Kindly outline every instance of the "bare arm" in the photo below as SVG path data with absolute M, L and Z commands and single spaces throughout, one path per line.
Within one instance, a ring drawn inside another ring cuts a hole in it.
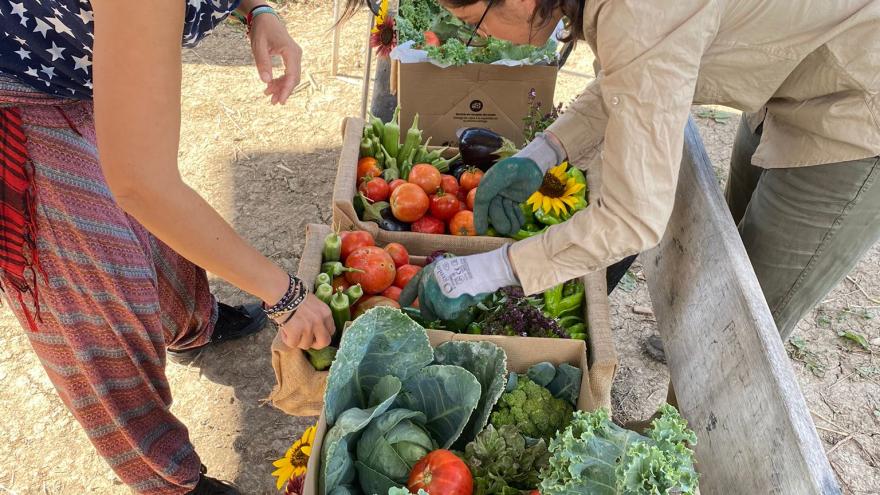
M 136 2 L 113 0 L 92 0 L 95 13 L 94 76 L 94 97 L 96 128 L 100 158 L 106 180 L 119 205 L 153 234 L 187 259 L 270 304 L 277 302 L 288 288 L 288 274 L 242 239 L 209 204 L 181 180 L 177 165 L 180 125 L 181 74 L 181 44 L 185 4 L 179 0 L 154 0 L 150 2 Z M 164 12 L 158 21 L 154 12 Z

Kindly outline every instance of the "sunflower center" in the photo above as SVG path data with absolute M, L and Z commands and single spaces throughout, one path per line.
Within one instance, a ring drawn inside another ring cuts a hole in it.
M 309 456 L 304 453 L 301 449 L 297 449 L 291 456 L 291 464 L 294 466 L 304 466 L 308 463 Z
M 542 184 L 539 189 L 539 191 L 542 195 L 553 198 L 558 198 L 564 195 L 566 188 L 566 184 L 554 175 L 549 173 L 544 176 Z
M 381 44 L 384 45 L 391 45 L 394 40 L 394 34 L 395 34 L 393 29 L 384 25 L 381 26 L 379 31 Z

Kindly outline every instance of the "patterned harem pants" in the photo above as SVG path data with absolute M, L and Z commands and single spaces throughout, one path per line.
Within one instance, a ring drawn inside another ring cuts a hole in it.
M 120 209 L 112 197 L 99 164 L 91 103 L 52 99 L 0 78 L 0 106 L 18 111 L 26 139 L 33 201 L 31 249 L 24 252 L 33 262 L 29 269 L 31 284 L 23 295 L 5 272 L 0 278 L 9 308 L 15 313 L 61 398 L 85 430 L 92 443 L 118 476 L 137 493 L 178 495 L 190 492 L 199 479 L 200 461 L 191 444 L 186 427 L 169 411 L 172 399 L 165 373 L 166 348 L 184 349 L 208 342 L 217 316 L 216 303 L 209 290 L 205 272 L 171 250 Z

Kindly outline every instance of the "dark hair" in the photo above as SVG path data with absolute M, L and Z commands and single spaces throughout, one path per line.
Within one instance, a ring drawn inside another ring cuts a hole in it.
M 567 19 L 565 24 L 566 34 L 559 40 L 565 42 L 584 39 L 583 26 L 583 16 L 585 0 L 536 0 L 537 4 L 532 19 L 533 23 L 537 20 L 543 23 L 547 22 L 553 12 L 558 8 Z M 350 18 L 360 6 L 365 5 L 375 12 L 379 1 L 369 0 L 347 0 L 343 14 L 340 21 Z M 487 0 L 443 0 L 444 3 L 456 8 L 469 6 Z M 502 4 L 504 0 L 495 0 L 495 4 Z

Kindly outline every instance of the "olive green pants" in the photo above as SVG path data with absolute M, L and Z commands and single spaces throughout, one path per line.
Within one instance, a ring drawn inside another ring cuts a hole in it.
M 757 277 L 782 338 L 787 339 L 800 319 L 825 297 L 851 270 L 880 237 L 880 157 L 831 164 L 794 168 L 765 169 L 751 165 L 751 158 L 761 140 L 760 131 L 754 133 L 741 121 L 733 148 L 726 198 Z

